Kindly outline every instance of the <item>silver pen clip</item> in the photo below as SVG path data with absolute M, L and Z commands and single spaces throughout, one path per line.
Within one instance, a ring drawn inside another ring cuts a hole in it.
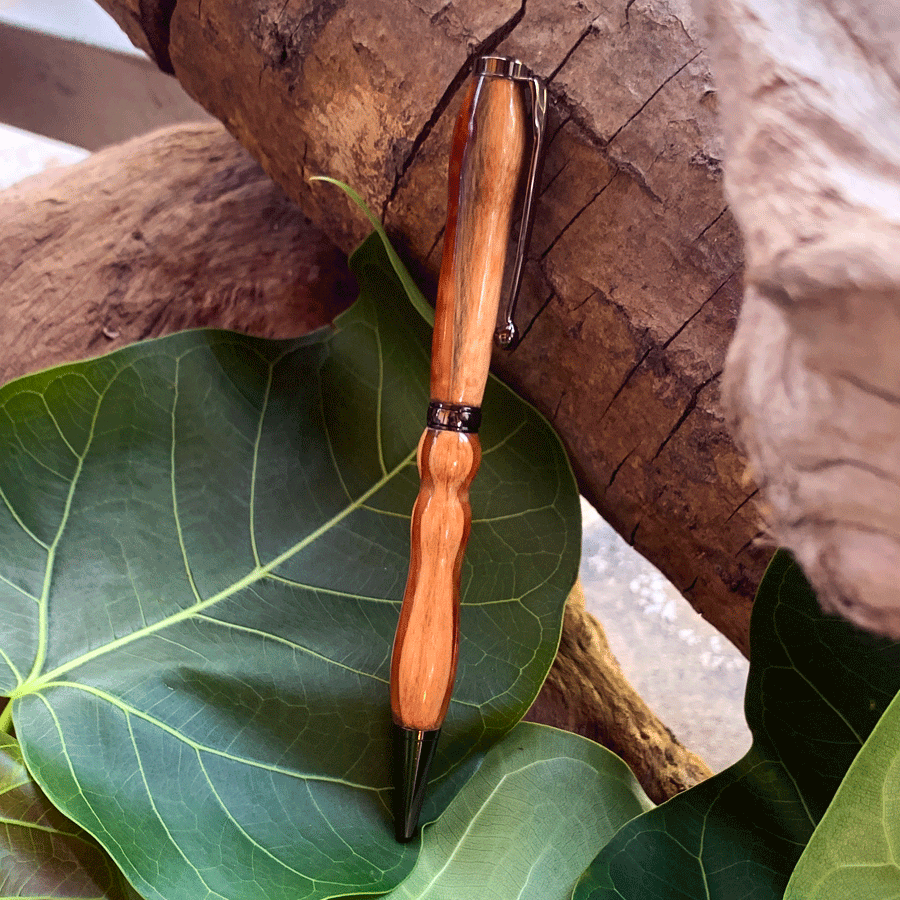
M 515 261 L 502 323 L 495 331 L 494 339 L 499 348 L 513 349 L 519 341 L 519 335 L 513 319 L 520 288 L 526 253 L 532 230 L 534 206 L 540 174 L 546 128 L 547 92 L 546 86 L 521 62 L 514 58 L 495 56 L 483 56 L 475 62 L 474 77 L 504 77 L 519 81 L 528 91 L 531 105 L 532 133 L 531 153 L 522 202 L 521 221 L 516 249 Z

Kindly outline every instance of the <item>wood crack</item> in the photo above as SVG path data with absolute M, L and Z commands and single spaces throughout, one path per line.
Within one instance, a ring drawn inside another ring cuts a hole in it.
M 523 19 L 526 11 L 526 0 L 522 0 L 521 6 L 511 18 L 502 24 L 472 50 L 468 54 L 464 62 L 445 90 L 429 117 L 416 136 L 408 152 L 394 178 L 390 192 L 382 205 L 381 217 L 384 221 L 388 209 L 396 197 L 402 180 L 413 163 L 421 148 L 461 87 L 469 76 L 477 57 L 483 55 L 492 53 L 512 32 Z
M 563 390 L 563 391 L 558 400 L 551 418 L 551 421 L 555 422 L 557 418 L 561 405 L 567 394 L 567 390 Z
M 644 352 L 627 373 L 624 379 L 614 393 L 598 420 L 598 424 L 602 421 L 610 409 L 627 385 L 630 380 L 651 353 L 653 347 L 651 344 Z M 649 329 L 645 329 L 642 335 L 642 339 L 645 338 Z
M 618 136 L 636 117 L 640 115 L 643 111 L 661 91 L 691 63 L 701 55 L 702 51 L 698 51 L 660 84 L 650 95 L 638 109 L 638 110 L 627 119 L 607 141 L 607 145 L 612 144 Z
M 612 472 L 607 484 L 607 491 L 611 487 L 623 465 L 631 456 L 635 451 L 638 448 L 635 446 L 625 455 Z
M 433 254 L 445 232 L 446 228 L 446 224 L 444 224 L 439 229 L 426 255 L 425 259 L 426 263 L 430 261 Z
M 760 530 L 748 540 L 742 546 L 735 554 L 735 558 L 739 556 L 756 543 L 759 539 L 765 535 L 765 531 Z
M 276 17 L 275 22 L 276 26 L 280 26 L 287 8 L 291 0 L 284 0 L 284 1 Z M 198 0 L 198 14 L 200 10 L 200 5 Z
M 575 52 L 584 41 L 595 29 L 596 18 L 588 24 L 588 25 L 568 51 L 565 54 L 562 60 L 552 72 L 547 77 L 545 81 L 548 86 L 555 78 L 568 62 Z
M 572 118 L 570 114 L 563 117 L 557 127 L 547 141 L 545 153 L 550 151 L 549 150 L 560 133 L 568 122 L 570 122 Z
M 742 269 L 740 265 L 730 273 L 700 305 L 663 344 L 660 349 L 661 352 L 666 350 L 670 345 L 700 313 L 737 273 Z
M 551 291 L 547 297 L 543 302 L 522 333 L 516 345 L 517 348 L 525 339 L 530 332 L 537 319 L 544 311 L 548 307 L 550 303 L 556 296 L 555 292 Z
M 452 4 L 452 0 L 447 0 L 430 18 L 430 25 L 437 25 L 448 9 Z
M 728 210 L 727 204 L 710 223 L 706 225 L 698 235 L 694 239 L 692 243 L 696 243 L 720 220 Z
M 540 259 L 543 261 L 566 232 L 577 220 L 603 193 L 617 176 L 620 172 L 616 171 L 604 185 L 576 212 L 541 254 Z
M 571 308 L 571 312 L 574 312 L 580 309 L 594 297 L 600 295 L 607 299 L 599 289 L 595 288 L 581 301 Z
M 756 488 L 732 511 L 723 524 L 730 522 L 739 511 L 751 500 L 759 494 L 759 488 Z
M 644 174 L 630 161 L 623 159 L 616 159 L 612 154 L 608 154 L 608 158 L 617 169 L 630 175 L 641 190 L 651 198 L 654 202 L 662 204 L 665 201 L 651 187 Z
M 660 455 L 669 442 L 684 423 L 696 407 L 701 393 L 706 387 L 719 378 L 722 373 L 720 369 L 695 388 L 683 412 L 664 440 L 663 440 L 650 462 L 654 462 Z
M 568 159 L 563 164 L 549 179 L 540 190 L 539 197 L 542 197 L 555 181 L 568 166 Z
M 636 0 L 628 0 L 625 10 L 625 24 L 630 26 L 630 10 Z

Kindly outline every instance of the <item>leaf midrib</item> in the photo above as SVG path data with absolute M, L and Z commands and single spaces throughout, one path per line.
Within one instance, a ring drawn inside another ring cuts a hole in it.
M 152 624 L 144 627 L 75 658 L 38 677 L 30 677 L 9 695 L 11 699 L 16 699 L 38 690 L 48 683 L 93 660 L 115 651 L 135 641 L 191 618 L 196 614 L 217 604 L 261 580 L 338 524 L 380 490 L 404 468 L 414 461 L 416 452 L 414 448 L 395 467 L 374 483 L 361 495 L 304 538 L 264 565 L 255 567 L 242 578 L 205 600 L 200 601 Z
M 93 441 L 96 426 L 103 400 L 110 389 L 120 375 L 132 366 L 128 365 L 118 372 L 109 381 L 102 392 L 90 385 L 98 396 L 82 454 L 76 455 L 77 463 L 67 495 L 63 512 L 55 537 L 48 549 L 41 595 L 38 602 L 38 644 L 32 669 L 27 678 L 16 688 L 16 692 L 22 691 L 25 686 L 32 681 L 43 666 L 46 660 L 49 612 L 49 596 L 57 549 L 68 522 L 76 489 L 79 482 L 84 463 Z M 72 445 L 65 441 L 70 450 Z

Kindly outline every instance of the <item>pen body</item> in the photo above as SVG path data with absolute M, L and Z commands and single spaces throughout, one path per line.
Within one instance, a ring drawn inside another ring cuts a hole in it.
M 391 675 L 391 701 L 394 720 L 404 727 L 427 731 L 439 729 L 447 711 L 456 669 L 458 647 L 460 571 L 471 522 L 468 491 L 480 462 L 480 443 L 476 435 L 427 428 L 419 444 L 418 462 L 421 484 L 412 515 L 410 571 L 396 636 Z
M 410 568 L 393 651 L 391 674 L 391 700 L 394 722 L 401 727 L 429 732 L 440 728 L 446 713 L 455 677 L 458 645 L 460 572 L 471 523 L 468 493 L 482 456 L 476 433 L 488 373 L 512 218 L 526 147 L 527 120 L 520 86 L 511 79 L 483 76 L 469 86 L 456 124 L 450 163 L 448 216 L 438 293 L 432 351 L 430 423 L 420 442 L 418 458 L 421 486 L 412 514 Z

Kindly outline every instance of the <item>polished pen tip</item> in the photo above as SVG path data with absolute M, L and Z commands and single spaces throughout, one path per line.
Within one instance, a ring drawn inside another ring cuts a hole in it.
M 428 775 L 440 733 L 440 729 L 429 731 L 409 728 L 393 723 L 394 812 L 396 839 L 402 843 L 409 842 L 417 832 L 428 781 Z

